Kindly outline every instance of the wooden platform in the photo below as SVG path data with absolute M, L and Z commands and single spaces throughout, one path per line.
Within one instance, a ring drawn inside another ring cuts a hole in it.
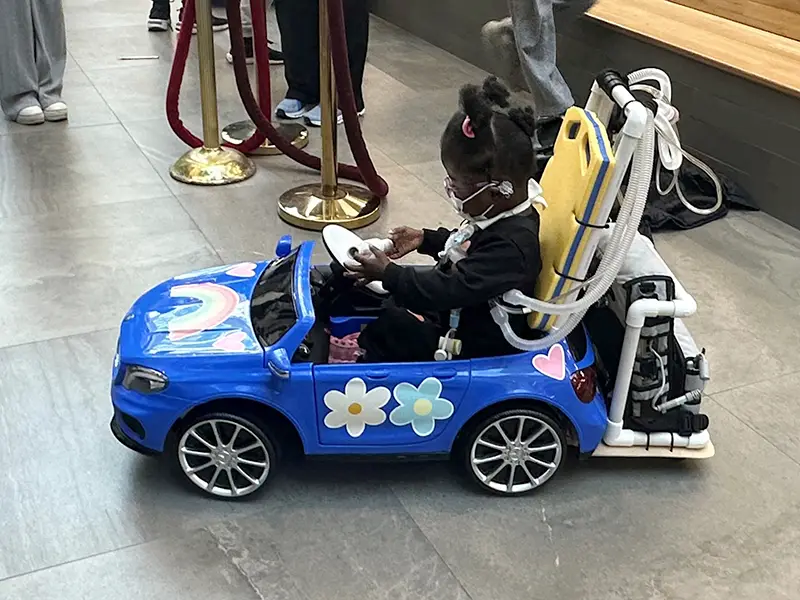
M 675 448 L 671 450 L 668 448 L 652 447 L 648 449 L 643 447 L 611 447 L 602 442 L 592 454 L 593 457 L 621 458 L 648 458 L 675 459 L 685 459 L 700 460 L 712 458 L 715 454 L 715 448 L 712 442 L 709 441 L 705 448 L 699 449 Z
M 587 15 L 594 20 L 655 45 L 661 46 L 796 97 L 800 97 L 800 42 L 730 20 L 665 0 L 599 0 Z

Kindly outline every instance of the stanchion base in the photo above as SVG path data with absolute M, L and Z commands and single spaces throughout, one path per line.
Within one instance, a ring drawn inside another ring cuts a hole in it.
M 297 123 L 281 123 L 273 125 L 278 133 L 296 148 L 301 149 L 305 148 L 309 142 L 308 130 L 302 125 Z M 240 144 L 250 138 L 255 133 L 256 128 L 252 121 L 246 120 L 230 124 L 222 130 L 221 136 L 224 141 L 231 144 Z M 261 146 L 250 153 L 254 155 L 267 155 L 271 156 L 280 155 L 281 151 L 267 139 Z
M 198 185 L 225 185 L 242 181 L 251 178 L 255 173 L 255 165 L 251 160 L 236 150 L 223 147 L 211 149 L 203 146 L 189 151 L 177 160 L 170 170 L 170 176 L 180 182 Z
M 322 230 L 327 224 L 336 224 L 351 229 L 357 229 L 373 223 L 380 215 L 381 202 L 379 197 L 373 194 L 368 190 L 359 186 L 339 183 L 335 198 L 324 198 L 321 184 L 310 184 L 289 190 L 282 195 L 278 202 L 278 212 L 281 219 L 294 226 L 310 230 Z

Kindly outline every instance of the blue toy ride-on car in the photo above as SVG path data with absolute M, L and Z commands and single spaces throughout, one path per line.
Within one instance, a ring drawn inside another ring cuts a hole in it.
M 547 206 L 540 211 L 543 269 L 534 299 L 513 291 L 493 303 L 493 318 L 519 354 L 462 361 L 448 352 L 428 362 L 391 364 L 328 363 L 330 338 L 357 332 L 379 313 L 384 291 L 343 285 L 341 262 L 360 240 L 333 227 L 324 239 L 334 260 L 332 266 L 312 266 L 312 241 L 293 247 L 288 235 L 280 240 L 274 260 L 212 268 L 173 278 L 144 294 L 123 318 L 113 372 L 111 429 L 120 443 L 145 454 L 164 454 L 194 486 L 215 497 L 240 498 L 258 492 L 271 478 L 290 444 L 309 456 L 455 456 L 470 479 L 482 489 L 508 496 L 535 490 L 553 477 L 563 464 L 571 446 L 583 455 L 703 458 L 714 455 L 705 417 L 699 411 L 708 365 L 680 320 L 695 311 L 694 303 L 647 241 L 636 233 L 653 165 L 653 113 L 632 97 L 623 79 L 610 71 L 598 78 L 586 109 L 574 108 L 567 113 L 554 153 L 540 183 Z M 508 325 L 509 312 L 526 312 L 534 335 L 521 338 Z M 616 105 L 624 117 L 613 151 L 605 129 Z M 631 164 L 627 191 L 613 225 L 608 216 Z

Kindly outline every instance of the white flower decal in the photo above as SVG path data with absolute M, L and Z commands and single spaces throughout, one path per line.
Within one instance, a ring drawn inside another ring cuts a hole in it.
M 324 397 L 324 403 L 332 411 L 324 418 L 324 423 L 328 428 L 336 429 L 344 426 L 351 437 L 356 438 L 362 435 L 367 425 L 378 426 L 385 422 L 386 414 L 382 409 L 389 401 L 391 394 L 388 388 L 378 387 L 368 391 L 365 382 L 359 378 L 354 378 L 346 383 L 344 394 L 337 390 L 329 390 Z

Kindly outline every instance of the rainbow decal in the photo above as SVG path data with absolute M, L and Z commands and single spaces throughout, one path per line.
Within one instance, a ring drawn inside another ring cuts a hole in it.
M 170 290 L 170 296 L 178 298 L 190 298 L 200 300 L 200 305 L 190 312 L 174 318 L 168 322 L 169 333 L 168 338 L 173 341 L 178 341 L 203 331 L 216 327 L 227 320 L 235 311 L 239 303 L 239 296 L 237 292 L 227 287 L 212 283 L 179 285 Z

